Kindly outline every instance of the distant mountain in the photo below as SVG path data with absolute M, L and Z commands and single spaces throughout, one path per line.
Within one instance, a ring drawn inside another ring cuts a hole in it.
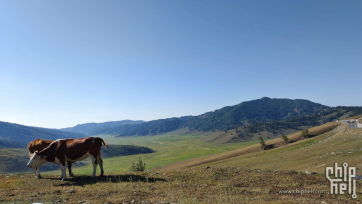
M 25 143 L 12 141 L 4 140 L 0 139 L 0 149 L 5 148 L 22 148 L 27 147 L 27 144 Z
M 306 100 L 300 99 L 290 100 L 292 99 L 274 99 L 263 97 L 263 98 L 255 100 L 244 102 L 234 106 L 230 106 L 192 118 L 182 125 L 191 129 L 204 131 L 217 130 L 226 130 L 245 125 L 261 122 L 266 122 L 276 120 L 281 120 L 298 116 L 306 115 L 320 112 L 330 107 Z
M 182 128 L 187 128 L 193 130 L 204 131 L 223 130 L 227 130 L 238 127 L 251 124 L 286 119 L 320 112 L 329 108 L 328 106 L 323 105 L 306 100 L 300 99 L 290 100 L 292 99 L 274 99 L 263 97 L 263 98 L 255 100 L 244 102 L 234 106 L 229 106 L 197 116 L 190 116 L 179 118 L 173 118 L 158 120 L 156 120 L 135 125 L 125 125 L 107 133 L 117 133 L 121 136 L 146 135 L 154 135 L 176 130 Z
M 318 113 L 294 117 L 283 120 L 276 120 L 262 123 L 260 122 L 238 127 L 234 129 L 216 132 L 202 139 L 203 142 L 207 142 L 219 144 L 228 143 L 234 143 L 252 140 L 257 140 L 260 136 L 266 139 L 272 139 L 277 138 L 282 136 L 282 134 L 288 135 L 308 128 L 321 125 L 326 123 L 349 118 L 362 115 L 362 107 L 343 107 L 339 106 L 326 109 Z
M 118 128 L 108 130 L 104 133 L 111 134 L 118 134 L 121 136 L 129 136 L 138 135 L 142 136 L 149 135 L 153 135 L 160 134 L 176 130 L 182 127 L 183 124 L 190 119 L 194 117 L 192 116 L 183 116 L 185 117 L 176 118 L 172 118 L 156 120 L 151 121 L 139 124 L 131 125 L 124 125 Z
M 28 127 L 10 123 L 0 122 L 0 139 L 24 142 L 28 142 L 36 138 L 53 139 L 87 137 L 83 134 L 89 135 L 110 134 L 121 136 L 140 136 L 161 134 L 179 129 L 185 129 L 201 131 L 225 131 L 237 128 L 244 128 L 246 136 L 250 132 L 254 133 L 262 130 L 280 133 L 279 129 L 291 129 L 295 130 L 302 126 L 313 126 L 336 119 L 339 115 L 348 114 L 351 116 L 362 110 L 362 107 L 337 107 L 333 108 L 306 100 L 302 99 L 272 99 L 264 96 L 263 98 L 255 100 L 243 102 L 233 106 L 229 106 L 197 116 L 188 116 L 177 118 L 171 118 L 155 120 L 147 122 L 126 120 L 101 123 L 93 123 L 81 124 L 74 127 L 66 128 L 55 130 L 40 128 Z
M 129 120 L 123 120 L 121 121 L 115 121 L 100 123 L 90 123 L 80 124 L 73 127 L 59 129 L 59 130 L 71 132 L 75 132 L 84 134 L 89 135 L 101 134 L 111 129 L 116 129 L 123 125 L 128 124 L 137 124 L 144 123 L 144 121 L 139 120 L 135 121 Z
M 320 112 L 312 114 L 289 118 L 289 119 L 277 121 L 272 121 L 264 123 L 256 123 L 245 126 L 246 132 L 258 133 L 256 132 L 262 131 L 277 132 L 277 130 L 286 129 L 297 129 L 302 126 L 318 126 L 328 122 L 332 122 L 338 120 L 356 116 L 362 114 L 362 107 L 353 107 L 337 106 L 339 107 L 334 107 L 326 109 Z
M 25 126 L 13 123 L 3 122 L 0 121 L 0 139 L 10 141 L 12 141 L 24 143 L 29 143 L 29 142 L 39 138 L 40 139 L 46 139 L 51 140 L 71 138 L 82 138 L 87 137 L 86 135 L 79 133 L 67 132 L 58 130 L 42 128 Z

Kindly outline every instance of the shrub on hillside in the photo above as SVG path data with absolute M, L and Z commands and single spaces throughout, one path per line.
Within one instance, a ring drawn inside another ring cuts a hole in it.
M 132 163 L 132 165 L 130 169 L 130 171 L 144 171 L 145 169 L 146 164 L 142 162 L 142 158 L 140 157 L 138 157 L 138 162 L 136 163 Z
M 302 131 L 302 134 L 303 138 L 309 138 L 310 136 L 309 131 L 310 130 L 306 129 Z
M 261 148 L 263 151 L 266 147 L 266 145 L 262 137 L 259 137 L 260 142 L 261 146 Z
M 283 134 L 282 135 L 282 139 L 284 140 L 285 144 L 288 144 L 289 140 L 287 136 Z

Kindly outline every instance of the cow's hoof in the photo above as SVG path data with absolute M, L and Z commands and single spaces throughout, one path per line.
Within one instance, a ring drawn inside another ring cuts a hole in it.
M 70 177 L 74 177 L 74 174 L 69 174 Z

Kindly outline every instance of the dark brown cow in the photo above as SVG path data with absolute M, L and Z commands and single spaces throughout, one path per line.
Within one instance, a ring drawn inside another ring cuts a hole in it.
M 27 148 L 29 152 L 29 156 L 30 158 L 32 157 L 34 152 L 36 151 L 40 152 L 41 151 L 50 145 L 54 140 L 50 140 L 36 139 L 28 144 Z M 67 163 L 69 175 L 71 177 L 75 176 L 74 175 L 72 172 L 72 162 L 68 161 Z M 39 168 L 38 166 L 34 166 L 34 171 L 35 175 L 37 178 L 41 178 L 40 171 L 39 173 Z
M 65 163 L 69 161 L 73 163 L 84 159 L 90 156 L 93 166 L 93 173 L 92 177 L 95 177 L 97 164 L 99 164 L 101 171 L 101 177 L 104 173 L 103 166 L 103 162 L 100 155 L 101 151 L 101 146 L 103 145 L 108 149 L 107 140 L 105 143 L 102 138 L 94 137 L 87 137 L 89 138 L 75 139 L 70 139 L 56 140 L 51 143 L 48 147 L 43 150 L 39 152 L 35 151 L 32 157 L 27 165 L 31 168 L 35 166 L 38 166 L 47 162 L 50 162 L 56 164 L 61 165 L 61 178 L 62 180 L 66 179 L 66 170 Z

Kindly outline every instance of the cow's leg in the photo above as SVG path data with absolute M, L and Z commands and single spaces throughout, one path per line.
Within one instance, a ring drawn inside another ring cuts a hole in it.
M 93 167 L 93 171 L 92 178 L 95 177 L 96 173 L 97 162 L 93 155 L 90 156 L 90 157 L 92 161 Z
M 60 178 L 62 181 L 66 179 L 66 166 L 65 165 L 61 165 L 61 178 Z
M 34 169 L 35 176 L 38 178 L 41 178 L 39 171 L 39 167 L 37 166 L 35 166 Z
M 101 170 L 101 172 L 100 176 L 103 176 L 104 172 L 103 167 L 103 162 L 100 156 L 100 154 L 97 159 Z
M 39 167 L 39 166 L 34 167 L 36 168 L 36 172 L 37 178 L 42 178 L 40 174 Z
M 72 171 L 72 162 L 70 161 L 67 162 L 69 175 L 70 177 L 74 177 L 74 175 Z
M 62 157 L 58 158 L 60 157 L 57 157 L 61 165 L 61 178 L 60 178 L 62 181 L 66 179 L 66 161 L 64 156 L 64 158 Z

